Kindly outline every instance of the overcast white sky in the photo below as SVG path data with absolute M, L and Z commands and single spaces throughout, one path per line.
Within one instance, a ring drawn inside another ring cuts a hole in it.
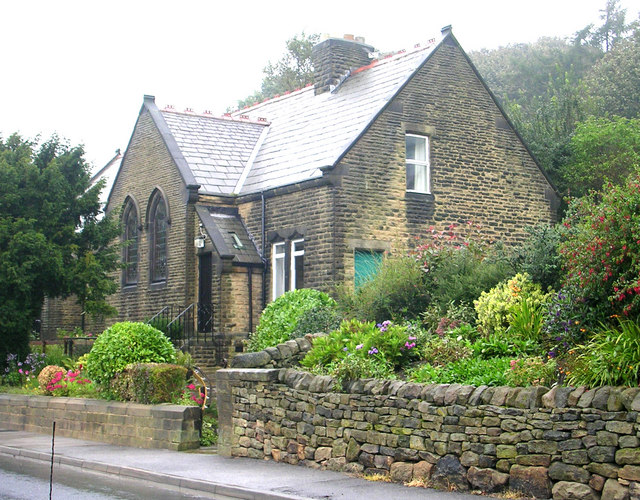
M 74 144 L 85 144 L 87 159 L 97 167 L 104 166 L 118 148 L 125 150 L 145 94 L 155 95 L 158 106 L 172 104 L 179 110 L 189 106 L 197 112 L 210 110 L 218 114 L 259 88 L 267 61 L 277 61 L 285 50 L 285 41 L 301 31 L 341 36 L 346 33 L 365 37 L 366 42 L 383 51 L 399 50 L 438 36 L 442 27 L 451 24 L 456 37 L 466 51 L 534 41 L 543 36 L 569 36 L 586 25 L 599 22 L 599 12 L 607 0 L 451 0 L 445 1 L 415 0 L 321 2 L 273 0 L 151 0 L 3 0 L 0 21 L 1 73 L 0 78 L 0 136 L 5 138 L 15 131 L 28 138 L 50 136 L 54 131 Z M 640 0 L 621 0 L 629 18 L 638 18 Z

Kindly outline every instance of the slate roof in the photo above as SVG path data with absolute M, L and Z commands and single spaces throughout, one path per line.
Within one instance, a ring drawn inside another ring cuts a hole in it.
M 236 120 L 231 120 L 190 113 L 180 113 L 167 109 L 160 111 L 192 173 L 202 192 L 213 194 L 232 194 L 266 125 Z
M 247 264 L 263 264 L 256 247 L 240 217 L 236 209 L 225 207 L 215 207 L 200 205 L 196 205 L 196 210 L 202 222 L 207 233 L 211 239 L 216 249 L 222 258 L 230 258 L 233 262 Z M 240 245 L 233 238 L 234 233 L 238 238 Z
M 261 148 L 242 188 L 242 193 L 249 193 L 322 176 L 321 167 L 332 167 L 435 49 L 435 43 L 425 47 L 417 47 L 413 50 L 397 54 L 355 71 L 336 89 L 316 96 L 312 86 L 239 112 L 251 117 L 264 116 L 271 122 L 269 133 Z
M 313 85 L 220 118 L 190 113 L 178 113 L 170 109 L 161 110 L 161 114 L 202 193 L 236 195 L 249 194 L 322 176 L 322 167 L 332 167 L 365 130 L 436 48 L 436 42 L 423 46 L 419 46 L 373 62 L 369 65 L 354 71 L 334 90 L 315 96 Z

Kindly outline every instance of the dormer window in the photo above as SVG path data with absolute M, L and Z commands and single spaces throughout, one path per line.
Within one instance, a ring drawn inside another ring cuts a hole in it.
M 430 164 L 429 137 L 411 134 L 406 134 L 406 191 L 430 194 Z

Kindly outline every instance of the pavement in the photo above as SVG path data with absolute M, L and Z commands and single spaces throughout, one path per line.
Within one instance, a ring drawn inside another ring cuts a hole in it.
M 56 436 L 54 451 L 54 482 L 56 469 L 73 469 L 89 473 L 102 474 L 128 481 L 138 481 L 177 491 L 202 495 L 209 498 L 258 500 L 345 499 L 387 500 L 402 499 L 480 500 L 478 496 L 462 493 L 441 491 L 419 487 L 407 487 L 400 484 L 367 480 L 342 473 L 255 459 L 222 457 L 207 449 L 183 452 L 125 447 L 96 442 Z M 51 435 L 4 429 L 0 422 L 0 467 L 5 463 L 32 463 L 51 464 Z

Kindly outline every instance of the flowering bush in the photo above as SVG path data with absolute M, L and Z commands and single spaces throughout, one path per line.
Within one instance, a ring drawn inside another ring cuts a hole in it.
M 327 373 L 340 380 L 365 377 L 378 376 L 391 373 L 417 355 L 417 337 L 409 333 L 407 327 L 394 324 L 388 320 L 378 324 L 372 322 L 366 323 L 355 320 L 343 322 L 338 330 L 331 333 L 327 336 L 314 339 L 314 345 L 301 362 L 302 365 L 319 373 Z
M 66 370 L 59 366 L 55 365 L 49 365 L 44 367 L 38 376 L 39 387 L 42 392 L 46 394 L 51 383 L 56 377 L 59 382 Z M 60 377 L 57 375 L 60 374 Z
M 175 403 L 179 405 L 190 406 L 202 406 L 204 402 L 204 396 L 201 391 L 200 387 L 196 386 L 193 382 L 189 382 L 182 391 L 180 397 Z
M 80 368 L 76 370 L 60 370 L 52 373 L 52 376 L 43 391 L 46 394 L 54 396 L 69 396 L 73 397 L 90 395 L 94 393 L 93 387 L 89 388 L 87 386 L 91 385 L 91 381 L 83 376 Z
M 483 292 L 474 303 L 478 317 L 477 326 L 486 334 L 498 331 L 505 331 L 509 326 L 509 315 L 512 307 L 526 299 L 530 308 L 536 308 L 550 300 L 551 294 L 542 293 L 540 285 L 533 283 L 527 273 L 518 273 L 512 278 L 501 283 L 487 292 Z
M 44 364 L 45 354 L 32 353 L 28 354 L 24 361 L 20 361 L 17 354 L 11 353 L 7 355 L 5 370 L 1 380 L 8 385 L 19 386 L 27 383 L 34 379 Z
M 579 289 L 582 296 L 589 299 L 598 305 L 607 305 L 608 314 L 620 314 L 637 316 L 640 312 L 640 176 L 633 176 L 623 185 L 606 185 L 599 194 L 593 193 L 572 202 L 563 224 L 563 235 L 564 239 L 560 245 L 560 250 L 566 275 L 565 282 Z

